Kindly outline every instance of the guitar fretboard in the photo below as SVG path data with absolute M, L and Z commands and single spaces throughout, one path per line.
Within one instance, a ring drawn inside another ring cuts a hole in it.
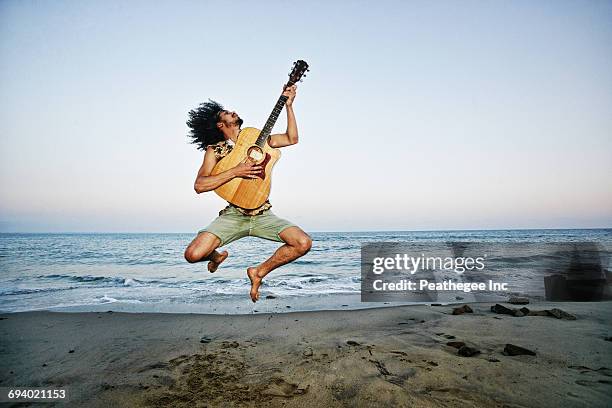
M 268 119 L 261 132 L 256 142 L 257 145 L 263 148 L 281 112 L 288 98 L 287 96 L 281 95 L 278 100 Z

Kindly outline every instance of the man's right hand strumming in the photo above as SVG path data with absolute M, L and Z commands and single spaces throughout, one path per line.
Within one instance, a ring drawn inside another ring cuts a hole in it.
M 233 171 L 234 177 L 240 177 L 253 179 L 257 177 L 255 176 L 260 173 L 263 167 L 254 163 L 247 158 L 232 169 Z
M 205 155 L 203 163 L 199 171 L 194 184 L 194 188 L 197 194 L 208 191 L 212 191 L 227 182 L 236 177 L 255 179 L 262 169 L 262 165 L 257 165 L 247 158 L 236 166 L 216 175 L 212 176 L 210 174 L 217 162 L 213 149 L 209 147 Z

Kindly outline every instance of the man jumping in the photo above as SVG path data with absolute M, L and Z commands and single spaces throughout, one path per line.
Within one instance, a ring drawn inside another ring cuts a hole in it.
M 259 265 L 247 268 L 247 275 L 251 282 L 250 298 L 255 303 L 259 298 L 259 287 L 263 279 L 269 272 L 302 256 L 310 250 L 312 241 L 308 234 L 296 225 L 273 214 L 268 199 L 257 209 L 244 209 L 229 203 L 212 223 L 200 231 L 186 249 L 184 255 L 186 260 L 191 263 L 208 260 L 208 269 L 211 273 L 216 271 L 219 266 L 228 256 L 227 250 L 219 253 L 216 249 L 248 235 L 285 243 L 268 259 Z M 215 189 L 236 177 L 253 178 L 261 171 L 261 166 L 248 162 L 243 162 L 230 169 L 215 175 L 210 175 L 217 162 L 230 152 L 237 141 L 243 120 L 234 112 L 226 110 L 217 102 L 209 101 L 190 111 L 187 123 L 191 130 L 190 137 L 199 150 L 205 150 L 203 162 L 198 172 L 194 185 L 197 194 Z M 288 98 L 285 105 L 287 113 L 287 129 L 285 133 L 269 135 L 268 143 L 273 149 L 293 145 L 298 142 L 298 131 L 292 104 L 296 95 L 296 85 L 287 88 L 283 93 Z

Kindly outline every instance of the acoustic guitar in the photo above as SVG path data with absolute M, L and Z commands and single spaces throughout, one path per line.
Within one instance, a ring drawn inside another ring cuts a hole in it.
M 269 146 L 268 140 L 274 125 L 288 98 L 281 95 L 265 124 L 262 130 L 250 127 L 245 128 L 240 131 L 235 145 L 230 153 L 219 161 L 212 170 L 211 175 L 215 175 L 234 167 L 246 159 L 262 166 L 262 171 L 253 178 L 245 178 L 237 177 L 223 184 L 215 190 L 218 195 L 227 201 L 239 207 L 247 209 L 255 209 L 262 205 L 269 196 L 271 185 L 272 168 L 281 156 L 280 150 Z M 302 60 L 297 60 L 294 64 L 285 88 L 299 82 L 308 70 L 308 64 Z

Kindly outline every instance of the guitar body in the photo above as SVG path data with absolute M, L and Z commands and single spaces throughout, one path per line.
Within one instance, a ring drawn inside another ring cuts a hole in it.
M 227 201 L 239 207 L 247 209 L 254 209 L 260 207 L 267 199 L 270 193 L 272 168 L 281 156 L 280 150 L 270 147 L 267 142 L 261 147 L 255 145 L 261 131 L 255 128 L 248 127 L 241 130 L 236 143 L 231 152 L 217 163 L 210 175 L 215 175 L 234 167 L 249 157 L 253 161 L 263 166 L 262 170 L 254 179 L 237 177 L 223 184 L 215 190 L 218 195 Z

